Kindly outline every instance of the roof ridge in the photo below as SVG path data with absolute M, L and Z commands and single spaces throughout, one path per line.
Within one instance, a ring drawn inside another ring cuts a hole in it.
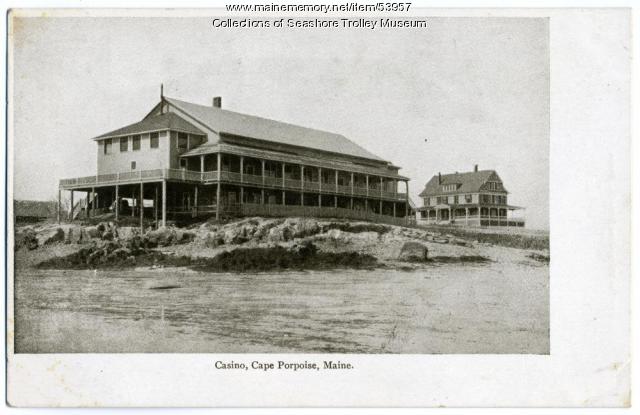
M 184 103 L 201 107 L 205 109 L 211 109 L 215 110 L 229 113 L 242 116 L 248 116 L 260 119 L 287 125 L 289 126 L 311 130 L 318 132 L 327 133 L 335 135 L 340 136 L 351 141 L 347 137 L 342 134 L 326 130 L 310 127 L 302 126 L 291 122 L 283 121 L 271 118 L 267 118 L 262 116 L 239 112 L 221 108 L 205 105 L 194 103 L 165 96 L 164 98 L 182 103 Z
M 271 137 L 246 135 L 247 137 L 284 144 L 313 148 L 317 150 L 347 155 L 352 157 L 356 157 L 388 163 L 388 161 L 372 153 L 361 145 L 348 138 L 342 134 L 333 132 L 263 117 L 195 103 L 165 96 L 166 100 L 205 125 L 212 130 L 218 132 L 235 133 L 232 131 L 226 130 L 220 125 L 214 125 L 216 120 L 206 119 L 202 119 L 196 114 L 191 113 L 190 106 L 195 110 L 204 112 L 198 115 L 206 116 L 205 111 L 215 111 L 208 114 L 219 114 L 224 117 L 239 117 L 241 121 L 247 118 L 260 123 L 269 123 L 272 125 L 261 126 L 265 128 L 275 127 L 283 130 L 290 129 L 296 129 L 308 132 L 316 136 L 310 140 L 315 143 L 310 144 L 308 139 L 306 144 L 302 143 L 298 144 L 291 141 L 292 134 L 284 134 L 279 137 Z M 343 140 L 346 145 L 342 145 L 343 148 L 330 149 L 329 147 L 334 146 L 340 147 L 340 142 L 334 140 Z M 307 137 L 298 137 L 297 139 L 309 138 Z M 326 137 L 317 137 L 322 135 Z

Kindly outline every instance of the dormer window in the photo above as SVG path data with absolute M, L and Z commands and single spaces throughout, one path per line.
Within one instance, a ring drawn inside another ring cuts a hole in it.
M 499 190 L 499 183 L 495 182 L 488 182 L 489 190 Z
M 132 150 L 137 151 L 135 150 L 140 150 L 141 144 L 141 139 L 140 135 L 134 135 L 132 138 Z
M 445 185 L 442 187 L 444 192 L 456 191 L 456 184 L 448 184 L 450 185 Z

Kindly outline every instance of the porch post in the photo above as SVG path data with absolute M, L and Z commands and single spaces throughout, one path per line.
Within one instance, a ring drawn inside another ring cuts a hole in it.
M 407 217 L 408 219 L 409 213 L 409 187 L 408 180 L 405 180 L 406 187 L 405 206 L 405 217 Z
M 354 173 L 352 172 L 350 172 L 350 182 L 351 192 L 350 205 L 350 209 L 353 210 L 353 204 L 354 186 Z
M 200 156 L 200 162 L 201 182 L 204 178 L 204 159 L 205 155 L 204 154 Z
M 468 227 L 468 208 L 465 208 L 465 223 Z
M 338 193 L 338 170 L 334 170 L 333 173 L 334 173 L 333 175 L 335 179 L 336 183 L 336 193 Z M 333 204 L 336 209 L 338 208 L 338 197 L 339 196 L 335 195 L 333 197 Z
M 396 202 L 393 202 L 393 216 L 396 217 Z M 428 215 L 428 210 L 427 213 Z M 427 217 L 428 219 L 428 216 Z
M 139 209 L 140 221 L 140 225 L 141 231 L 144 231 L 144 197 L 143 188 L 143 184 L 141 181 L 140 186 L 140 194 L 139 198 L 140 204 Z
M 301 198 L 301 206 L 304 206 L 304 166 L 302 165 L 300 165 L 301 183 L 301 194 L 300 192 Z
M 379 203 L 380 208 L 379 210 L 379 214 L 382 214 L 383 208 L 382 210 L 383 205 L 383 201 L 381 199 Z
M 380 177 L 380 194 L 381 198 L 383 196 L 384 186 L 384 182 L 382 177 Z
M 71 205 L 70 212 L 70 221 L 73 221 L 74 217 L 74 192 L 75 191 L 71 190 L 70 201 Z
M 91 194 L 93 199 L 91 205 L 91 216 L 94 217 L 95 217 L 96 208 L 97 200 L 97 195 L 95 189 L 95 187 L 92 187 L 92 191 Z
M 261 180 L 262 180 L 261 199 L 261 204 L 265 204 L 264 196 L 265 196 L 264 188 L 265 184 L 265 160 L 263 159 L 261 159 L 261 171 L 262 175 Z
M 285 164 L 286 163 L 282 162 L 282 187 L 285 188 Z
M 131 217 L 134 217 L 135 215 L 135 210 L 134 206 L 137 205 L 135 195 L 135 187 L 132 187 L 131 196 Z
M 242 205 L 244 201 L 244 188 L 241 183 L 244 183 L 243 173 L 244 175 L 244 156 L 240 156 L 240 183 L 241 181 L 240 190 L 240 205 Z
M 90 211 L 89 206 L 90 198 L 92 193 L 88 191 L 87 192 L 87 193 L 85 205 L 85 214 L 86 218 L 89 218 L 90 216 Z
M 166 195 L 167 191 L 167 184 L 166 180 L 163 180 L 162 183 L 162 227 L 166 227 L 166 203 L 167 199 Z
M 119 186 L 117 183 L 115 186 L 115 218 L 116 222 L 118 221 L 119 217 Z
M 196 216 L 197 216 L 198 210 L 198 186 L 196 183 L 194 191 L 194 207 Z
M 219 151 L 217 154 L 217 163 L 218 177 L 216 193 L 216 221 L 220 220 L 219 219 L 220 205 L 221 187 L 220 183 L 221 177 L 221 154 Z
M 322 190 L 322 168 L 319 167 L 318 169 L 319 179 L 319 191 L 321 194 Z
M 154 189 L 155 192 L 154 197 L 154 220 L 156 228 L 157 230 L 158 226 L 158 186 L 159 185 L 155 184 Z
M 369 175 L 364 176 L 366 177 L 366 195 L 368 198 L 369 194 Z
M 57 223 L 60 224 L 61 218 L 61 191 L 60 186 L 58 190 L 57 209 Z

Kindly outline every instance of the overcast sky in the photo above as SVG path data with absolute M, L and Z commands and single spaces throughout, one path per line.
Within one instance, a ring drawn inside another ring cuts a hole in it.
M 159 101 L 159 83 L 164 82 L 166 96 L 208 105 L 215 94 L 223 97 L 223 108 L 339 133 L 402 168 L 401 173 L 411 178 L 410 195 L 421 205 L 417 195 L 433 174 L 468 171 L 477 163 L 481 169 L 496 169 L 510 192 L 510 204 L 526 207 L 528 227 L 548 229 L 549 177 L 549 71 L 548 20 L 529 18 L 431 18 L 428 29 L 213 29 L 209 18 L 46 18 L 18 18 L 14 27 L 14 198 L 19 199 L 50 199 L 56 196 L 60 178 L 93 175 L 96 170 L 96 147 L 90 138 L 139 120 Z

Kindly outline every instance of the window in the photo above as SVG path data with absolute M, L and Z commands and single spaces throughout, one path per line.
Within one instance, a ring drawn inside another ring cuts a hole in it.
M 132 161 L 131 164 L 131 169 L 134 170 L 136 169 L 136 161 Z
M 429 206 L 430 205 L 429 201 L 430 203 L 430 198 L 426 197 L 425 199 L 424 197 L 424 204 L 425 206 Z
M 455 197 L 454 195 L 454 204 L 458 204 L 459 203 L 459 199 L 457 194 Z
M 187 159 L 183 158 L 181 159 L 180 160 L 180 167 L 183 169 L 187 169 Z
M 158 148 L 159 146 L 159 134 L 156 132 L 150 134 L 150 148 Z
M 455 184 L 452 184 L 448 185 L 444 185 L 443 187 L 443 191 L 447 192 L 450 191 L 454 191 L 456 190 L 456 186 Z
M 111 154 L 112 148 L 112 139 L 107 139 L 103 141 L 103 152 L 105 155 L 110 154 Z
M 488 184 L 489 190 L 499 190 L 499 183 L 495 182 L 489 182 Z
M 132 138 L 132 150 L 140 150 L 141 140 L 141 139 L 140 135 L 134 135 Z
M 120 152 L 127 152 L 128 150 L 128 137 L 121 137 L 120 140 Z
M 188 137 L 186 133 L 178 133 L 177 145 L 177 149 L 183 151 L 187 150 L 188 142 Z
M 465 198 L 465 203 L 472 203 L 472 196 L 471 194 L 467 194 L 463 197 Z

